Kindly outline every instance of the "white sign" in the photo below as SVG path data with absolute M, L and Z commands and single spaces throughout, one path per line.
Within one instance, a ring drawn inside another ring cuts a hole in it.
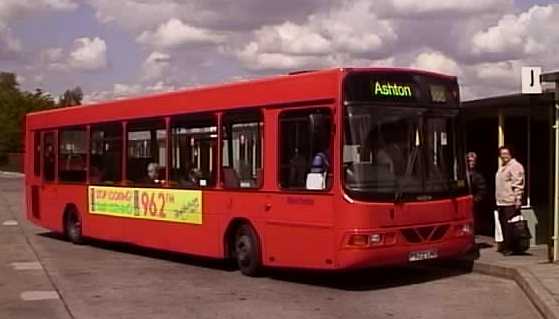
M 522 79 L 522 94 L 540 94 L 543 92 L 541 83 L 540 76 L 542 72 L 542 67 L 522 67 L 521 73 Z

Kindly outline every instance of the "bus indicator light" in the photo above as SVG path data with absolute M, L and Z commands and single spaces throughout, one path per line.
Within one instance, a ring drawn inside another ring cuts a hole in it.
M 349 237 L 348 245 L 349 247 L 360 248 L 364 248 L 369 246 L 369 235 L 365 234 L 354 234 Z

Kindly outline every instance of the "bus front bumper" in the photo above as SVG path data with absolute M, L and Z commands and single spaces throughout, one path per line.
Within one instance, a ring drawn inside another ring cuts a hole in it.
M 457 238 L 453 238 L 434 243 L 397 245 L 386 247 L 374 247 L 358 249 L 354 248 L 345 248 L 339 251 L 336 268 L 343 269 L 367 268 L 372 267 L 394 265 L 400 265 L 417 262 L 428 259 L 433 261 L 463 256 L 467 254 L 472 249 L 474 242 L 473 236 L 465 236 Z

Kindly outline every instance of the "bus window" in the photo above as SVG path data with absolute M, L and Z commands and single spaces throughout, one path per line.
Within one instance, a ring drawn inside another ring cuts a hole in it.
M 122 179 L 122 125 L 118 123 L 94 126 L 91 128 L 90 173 L 90 182 L 94 184 L 100 183 L 105 184 L 112 184 L 119 183 Z
M 59 180 L 65 182 L 85 182 L 86 178 L 87 139 L 86 128 L 69 128 L 60 130 L 59 149 Z
M 40 161 L 41 157 L 41 149 L 40 136 L 41 136 L 40 132 L 36 131 L 34 133 L 33 131 L 34 141 L 34 146 L 33 144 L 34 152 L 34 176 L 39 177 L 41 173 L 40 171 L 41 165 Z
M 314 109 L 312 110 L 302 110 L 283 112 L 279 117 L 280 129 L 279 141 L 280 149 L 279 178 L 280 187 L 285 189 L 308 190 L 325 190 L 331 182 L 331 126 L 331 115 L 327 109 Z
M 186 117 L 180 117 L 173 119 L 171 131 L 172 149 L 172 163 L 170 175 L 172 185 L 175 186 L 188 188 L 193 187 L 210 187 L 215 186 L 216 157 L 217 137 L 217 126 L 216 119 L 212 116 L 190 116 Z
M 44 133 L 43 140 L 43 177 L 46 182 L 51 182 L 55 180 L 56 158 L 56 154 L 55 133 L 53 132 Z
M 223 186 L 227 188 L 257 188 L 261 186 L 263 174 L 262 169 L 262 134 L 263 124 L 260 112 L 254 112 L 246 111 L 242 113 L 229 113 L 224 116 L 223 125 L 222 165 L 223 179 Z
M 165 122 L 162 120 L 147 120 L 149 121 L 133 122 L 129 123 L 127 127 L 127 178 L 132 184 L 147 185 L 160 185 L 165 183 L 166 174 L 167 152 L 166 143 L 167 135 Z

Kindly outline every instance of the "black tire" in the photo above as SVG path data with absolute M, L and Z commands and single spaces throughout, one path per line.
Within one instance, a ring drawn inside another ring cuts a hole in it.
M 261 249 L 259 241 L 255 231 L 250 225 L 242 224 L 236 230 L 234 240 L 233 252 L 239 268 L 243 274 L 252 277 L 257 276 L 261 273 L 262 267 Z
M 82 235 L 82 231 L 81 222 L 79 218 L 77 213 L 73 212 L 69 212 L 66 216 L 65 221 L 65 234 L 68 240 L 74 244 L 78 245 L 83 244 L 84 240 Z

